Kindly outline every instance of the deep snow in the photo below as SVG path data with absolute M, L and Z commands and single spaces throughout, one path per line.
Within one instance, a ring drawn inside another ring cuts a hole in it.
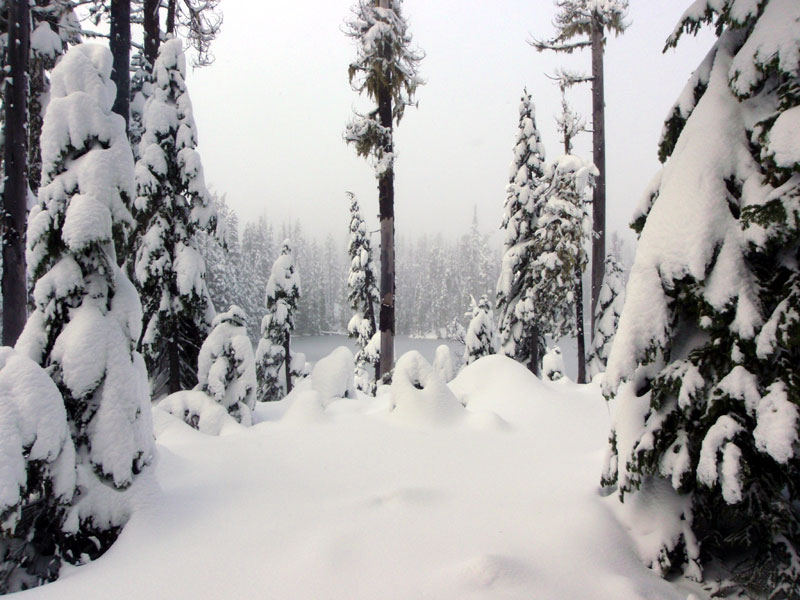
M 661 580 L 641 564 L 627 531 L 613 518 L 612 499 L 600 496 L 598 483 L 609 426 L 609 411 L 596 385 L 541 382 L 515 361 L 499 356 L 486 357 L 464 369 L 448 387 L 435 381 L 421 354 L 399 361 L 406 385 L 380 389 L 377 398 L 322 399 L 307 380 L 285 400 L 256 407 L 253 428 L 228 428 L 219 437 L 199 433 L 163 411 L 154 410 L 159 458 L 137 498 L 135 512 L 116 544 L 101 559 L 80 568 L 66 568 L 58 582 L 23 593 L 24 597 L 62 600 L 170 598 L 383 599 L 457 599 L 484 598 L 628 600 L 643 599 L 685 600 L 691 590 Z M 424 410 L 423 400 L 437 405 L 436 410 Z

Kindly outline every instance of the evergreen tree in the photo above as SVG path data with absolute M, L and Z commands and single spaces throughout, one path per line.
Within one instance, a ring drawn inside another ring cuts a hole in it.
M 148 64 L 142 52 L 138 50 L 131 59 L 131 68 L 132 72 L 130 84 L 130 120 L 128 130 L 130 140 L 135 160 L 140 160 L 139 148 L 143 132 L 143 125 L 144 111 L 147 100 L 152 94 L 152 79 L 151 74 L 152 66 Z
M 465 339 L 465 359 L 467 365 L 485 356 L 496 354 L 498 349 L 496 329 L 494 323 L 494 315 L 488 297 L 484 294 L 477 303 L 472 297 L 471 318 Z
M 356 388 L 369 394 L 374 384 L 368 369 L 376 369 L 379 365 L 368 362 L 365 349 L 376 332 L 374 305 L 379 302 L 377 286 L 372 257 L 372 250 L 365 223 L 361 216 L 359 206 L 355 195 L 349 193 L 351 218 L 349 227 L 350 235 L 348 246 L 348 254 L 350 258 L 350 265 L 348 279 L 348 299 L 353 315 L 348 324 L 348 336 L 356 339 L 359 350 L 355 357 L 355 367 L 356 371 L 355 382 Z
M 256 353 L 256 361 L 259 401 L 271 401 L 280 399 L 282 393 L 281 384 L 281 368 L 283 365 L 286 385 L 286 394 L 291 392 L 293 375 L 291 367 L 292 355 L 290 348 L 290 335 L 295 323 L 295 314 L 301 294 L 300 279 L 294 264 L 294 259 L 289 241 L 285 239 L 280 254 L 273 265 L 266 289 L 266 303 L 267 313 L 263 319 L 261 328 L 262 334 Z
M 712 559 L 724 560 L 742 583 L 768 599 L 800 598 L 800 496 L 798 464 L 800 331 L 797 316 L 800 310 L 800 147 L 795 126 L 800 96 L 797 49 L 800 44 L 800 3 L 777 0 L 694 2 L 666 44 L 674 47 L 684 32 L 695 33 L 705 22 L 714 25 L 718 39 L 689 82 L 667 121 L 659 152 L 665 163 L 636 218 L 640 241 L 606 375 L 606 391 L 616 395 L 618 408 L 603 480 L 606 485 L 616 484 L 626 507 L 636 506 L 642 497 L 656 492 L 677 509 L 658 516 L 661 531 L 674 533 L 660 540 L 659 551 L 646 558 L 662 574 L 678 567 L 699 578 L 702 565 Z
M 138 229 L 135 272 L 144 304 L 144 331 L 140 342 L 151 379 L 154 397 L 194 387 L 196 383 L 196 366 L 199 349 L 209 330 L 214 314 L 205 279 L 205 265 L 197 247 L 198 231 L 212 231 L 215 223 L 214 206 L 205 185 L 200 157 L 196 150 L 197 138 L 191 103 L 185 83 L 185 59 L 180 40 L 174 39 L 163 44 L 154 66 L 153 94 L 144 108 L 144 131 L 140 147 L 141 157 L 136 166 L 137 197 L 134 208 Z
M 354 144 L 358 154 L 372 160 L 379 189 L 379 215 L 381 234 L 381 271 L 380 290 L 381 306 L 379 320 L 381 339 L 380 375 L 385 376 L 394 367 L 395 301 L 394 185 L 394 152 L 393 125 L 401 121 L 406 107 L 412 103 L 417 88 L 422 82 L 416 71 L 423 54 L 410 50 L 411 38 L 406 21 L 401 13 L 401 0 L 357 0 L 352 10 L 353 16 L 347 23 L 347 35 L 357 43 L 357 58 L 349 65 L 349 77 L 352 88 L 360 94 L 364 92 L 376 103 L 376 107 L 365 115 L 358 115 L 347 127 L 345 138 L 348 143 Z
M 115 90 L 110 78 L 112 56 L 106 47 L 82 44 L 71 49 L 52 72 L 52 98 L 43 124 L 42 143 L 43 173 L 38 202 L 29 215 L 27 236 L 29 277 L 35 284 L 33 292 L 35 307 L 16 345 L 18 350 L 49 371 L 62 396 L 78 460 L 78 493 L 70 508 L 69 533 L 60 546 L 67 560 L 76 562 L 102 554 L 114 540 L 127 517 L 123 495 L 152 457 L 153 439 L 145 365 L 135 348 L 141 325 L 141 306 L 134 287 L 117 265 L 115 246 L 122 246 L 133 221 L 127 207 L 133 195 L 133 160 L 122 117 L 111 112 Z M 109 494 L 123 496 L 109 500 Z
M 198 360 L 198 388 L 209 395 L 226 409 L 231 416 L 244 425 L 250 425 L 252 421 L 251 412 L 255 404 L 257 383 L 255 362 L 252 345 L 245 329 L 247 319 L 245 314 L 239 307 L 234 305 L 227 312 L 217 315 L 213 322 L 213 328 L 200 350 Z
M 543 333 L 544 317 L 535 313 L 529 297 L 536 281 L 532 269 L 533 264 L 532 241 L 547 184 L 544 169 L 545 152 L 535 121 L 535 108 L 526 89 L 519 108 L 519 128 L 504 208 L 503 227 L 505 231 L 504 250 L 500 277 L 497 284 L 496 307 L 498 319 L 502 352 L 527 366 L 533 373 L 538 374 L 544 345 Z
M 606 259 L 606 266 L 604 282 L 598 301 L 591 355 L 589 361 L 589 373 L 590 377 L 605 371 L 608 358 L 625 300 L 625 285 L 622 267 L 614 255 L 610 254 Z

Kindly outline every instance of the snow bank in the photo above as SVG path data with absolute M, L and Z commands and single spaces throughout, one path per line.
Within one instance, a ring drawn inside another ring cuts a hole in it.
M 157 404 L 158 408 L 182 420 L 199 431 L 214 436 L 238 431 L 244 426 L 250 426 L 250 412 L 242 413 L 242 424 L 228 413 L 225 407 L 201 391 L 180 391 L 167 396 Z
M 315 364 L 311 372 L 311 388 L 318 393 L 323 400 L 338 398 L 352 398 L 356 396 L 354 385 L 354 358 L 352 352 L 347 347 L 341 346 Z
M 418 351 L 411 351 L 402 356 L 397 362 L 394 371 L 391 389 L 394 418 L 405 423 L 415 425 L 440 425 L 452 423 L 462 418 L 465 413 L 461 404 L 442 378 Z

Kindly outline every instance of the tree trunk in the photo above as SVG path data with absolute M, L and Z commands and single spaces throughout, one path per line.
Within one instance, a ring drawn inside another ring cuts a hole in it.
M 166 26 L 166 34 L 174 34 L 175 26 L 175 20 L 176 6 L 177 0 L 169 0 L 168 6 Z
M 44 65 L 42 60 L 29 61 L 28 70 L 29 82 L 28 97 L 27 172 L 28 184 L 33 196 L 37 195 L 41 179 L 42 166 L 41 161 L 41 148 L 39 142 L 41 135 L 44 114 L 49 96 L 49 82 L 45 72 Z
M 115 101 L 111 110 L 125 119 L 126 131 L 128 130 L 130 118 L 130 59 L 131 37 L 130 14 L 130 0 L 111 0 L 110 19 L 110 47 L 113 57 L 113 63 L 111 77 L 117 87 Z
M 156 60 L 160 43 L 159 20 L 159 12 L 160 0 L 144 0 L 143 14 L 144 42 L 144 52 L 146 60 L 149 62 L 151 69 Z
M 381 260 L 380 294 L 381 304 L 379 318 L 381 337 L 379 377 L 383 377 L 391 371 L 394 365 L 395 305 L 395 255 L 394 232 L 394 176 L 393 169 L 389 169 L 379 178 L 379 213 L 381 240 L 380 262 Z M 389 129 L 389 138 L 384 151 L 389 153 L 393 151 L 392 132 L 392 109 L 390 87 L 391 81 L 378 89 L 377 98 L 379 115 L 382 127 Z M 382 50 L 386 60 L 391 60 L 391 49 L 387 47 Z M 379 0 L 381 7 L 389 8 L 389 0 Z
M 3 345 L 14 346 L 26 322 L 27 289 L 26 283 L 25 242 L 28 185 L 27 176 L 27 76 L 29 51 L 30 19 L 28 0 L 14 0 L 9 4 L 8 17 L 8 54 L 9 76 L 5 82 L 5 183 L 3 198 L 3 262 L 2 285 L 3 309 Z
M 290 335 L 287 334 L 284 344 L 285 359 L 284 362 L 285 369 L 286 387 L 286 392 L 287 396 L 292 390 L 291 369 L 290 339 Z
M 180 354 L 178 336 L 180 335 L 176 326 L 175 337 L 168 344 L 168 385 L 169 395 L 183 390 L 182 389 L 180 374 Z
M 592 32 L 592 78 L 593 122 L 593 161 L 599 172 L 593 192 L 593 219 L 591 295 L 591 314 L 592 336 L 595 329 L 595 312 L 601 287 L 603 282 L 605 258 L 606 203 L 605 164 L 604 78 L 603 69 L 603 25 L 594 17 Z
M 577 383 L 586 383 L 586 359 L 585 342 L 584 319 L 582 273 L 581 269 L 577 268 L 575 274 L 576 315 L 578 355 L 578 374 Z
M 535 376 L 540 377 L 541 375 L 540 368 L 539 345 L 540 330 L 538 326 L 533 326 L 531 331 L 532 333 L 531 337 L 530 356 L 528 368 Z

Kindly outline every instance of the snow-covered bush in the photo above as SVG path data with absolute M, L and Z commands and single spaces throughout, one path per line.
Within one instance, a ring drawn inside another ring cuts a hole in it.
M 684 501 L 682 513 L 671 513 L 674 535 L 659 539 L 658 550 L 646 558 L 661 574 L 680 567 L 694 577 L 701 577 L 701 564 L 710 558 L 727 559 L 740 581 L 767 598 L 800 598 L 800 469 L 799 452 L 800 276 L 800 107 L 800 3 L 782 0 L 700 0 L 685 13 L 667 44 L 675 46 L 684 32 L 694 33 L 704 23 L 714 23 L 718 39 L 678 100 L 665 125 L 659 153 L 665 163 L 634 218 L 640 240 L 606 374 L 606 393 L 616 394 L 618 407 L 603 481 L 616 486 L 627 507 L 654 486 L 667 482 L 674 496 Z
M 287 394 L 291 391 L 293 358 L 290 348 L 290 333 L 294 327 L 294 315 L 301 292 L 299 276 L 295 268 L 294 259 L 289 241 L 285 240 L 282 247 L 280 256 L 274 262 L 266 289 L 266 304 L 267 312 L 262 321 L 262 336 L 256 352 L 256 363 L 258 387 L 257 400 L 262 401 L 278 400 L 283 392 L 281 382 L 281 367 L 284 371 L 283 375 Z M 289 365 L 285 364 L 288 355 Z
M 77 457 L 78 491 L 64 526 L 67 535 L 61 547 L 67 560 L 76 561 L 101 555 L 114 540 L 128 516 L 123 502 L 115 499 L 113 509 L 106 500 L 110 494 L 123 494 L 150 461 L 153 451 L 153 433 L 145 364 L 134 348 L 141 332 L 142 310 L 135 288 L 117 265 L 115 242 L 121 243 L 133 222 L 128 207 L 134 189 L 132 156 L 122 117 L 111 112 L 116 90 L 110 79 L 113 58 L 106 47 L 87 44 L 72 48 L 51 73 L 52 97 L 44 122 L 41 142 L 43 173 L 38 202 L 29 215 L 27 235 L 27 259 L 35 306 L 17 343 L 17 350 L 47 369 L 62 396 Z
M 565 369 L 563 357 L 560 347 L 554 346 L 548 350 L 543 359 L 542 372 L 543 378 L 555 381 L 564 377 L 565 373 Z
M 500 275 L 497 285 L 496 306 L 502 353 L 528 366 L 532 372 L 538 373 L 544 345 L 542 316 L 536 314 L 529 298 L 530 291 L 535 283 L 532 267 L 533 258 L 531 245 L 534 231 L 544 198 L 547 182 L 545 175 L 545 152 L 535 120 L 535 108 L 530 96 L 525 89 L 519 109 L 519 127 L 505 203 L 502 225 L 505 231 L 504 250 Z
M 494 321 L 494 314 L 488 299 L 484 294 L 477 303 L 471 297 L 472 308 L 471 308 L 469 328 L 465 337 L 465 361 L 468 365 L 484 356 L 496 354 L 498 349 L 497 336 Z
M 605 371 L 606 365 L 625 300 L 625 285 L 623 268 L 615 256 L 610 255 L 606 258 L 604 280 L 598 298 L 598 302 L 595 312 L 595 326 L 588 366 L 590 378 Z
M 449 346 L 445 344 L 440 344 L 435 351 L 433 366 L 434 371 L 447 383 L 454 379 L 458 371 L 458 359 L 453 353 Z
M 35 586 L 55 578 L 58 574 L 61 558 L 59 543 L 62 536 L 61 527 L 68 504 L 72 501 L 76 486 L 75 453 L 63 400 L 58 389 L 45 370 L 25 356 L 7 347 L 0 349 L 0 593 L 7 593 Z
M 134 212 L 137 222 L 135 275 L 143 301 L 144 327 L 141 349 L 148 367 L 154 397 L 195 387 L 198 351 L 210 328 L 214 315 L 205 280 L 205 264 L 197 246 L 197 232 L 213 230 L 216 216 L 213 203 L 205 185 L 201 160 L 196 150 L 197 136 L 191 103 L 185 82 L 186 66 L 181 40 L 173 39 L 162 44 L 153 68 L 152 95 L 145 103 L 142 122 L 143 130 L 136 167 L 137 195 Z
M 341 346 L 327 356 L 317 361 L 311 372 L 311 388 L 317 392 L 324 401 L 334 398 L 355 398 L 354 375 L 354 358 L 352 353 L 348 348 Z
M 229 311 L 216 316 L 213 322 L 213 328 L 200 350 L 198 360 L 198 389 L 206 393 L 225 408 L 238 422 L 248 426 L 251 422 L 251 412 L 255 404 L 257 383 L 254 357 L 251 343 L 246 330 L 247 317 L 238 306 L 232 306 Z
M 355 371 L 356 387 L 366 393 L 373 394 L 375 386 L 373 373 L 379 364 L 369 360 L 376 357 L 368 355 L 366 349 L 376 332 L 374 307 L 379 301 L 377 285 L 372 255 L 372 250 L 365 223 L 361 216 L 357 198 L 349 193 L 351 218 L 349 227 L 350 235 L 348 246 L 348 254 L 351 260 L 348 278 L 348 298 L 353 314 L 347 328 L 348 336 L 355 339 L 359 349 L 355 358 Z
M 206 393 L 198 390 L 188 390 L 168 395 L 157 404 L 157 410 L 162 410 L 183 421 L 195 429 L 202 433 L 215 436 L 229 432 L 235 432 L 251 424 L 251 413 L 249 407 L 241 412 L 241 420 L 234 417 L 223 405 L 216 401 Z
M 464 415 L 463 406 L 441 377 L 418 351 L 412 351 L 403 355 L 398 361 L 393 372 L 391 391 L 394 416 L 407 424 L 416 425 L 428 425 L 447 424 L 459 419 Z

